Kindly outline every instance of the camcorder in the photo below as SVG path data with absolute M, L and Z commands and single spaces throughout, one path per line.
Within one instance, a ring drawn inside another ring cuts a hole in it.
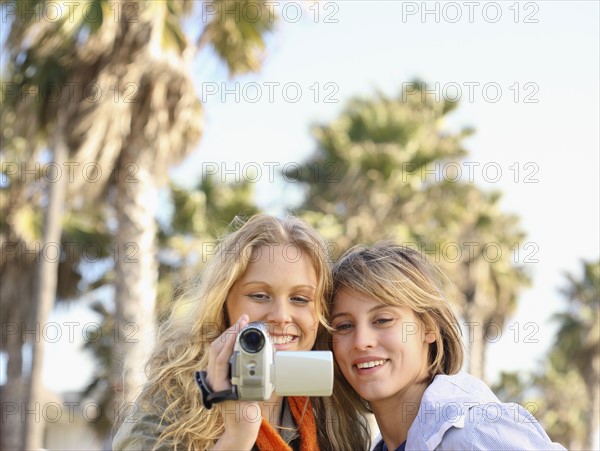
M 230 361 L 231 393 L 212 393 L 205 382 L 206 372 L 195 372 L 196 380 L 203 394 L 203 401 L 209 409 L 211 403 L 232 399 L 254 401 L 269 400 L 274 392 L 280 396 L 331 396 L 333 387 L 333 357 L 331 351 L 277 351 L 272 343 L 265 324 L 261 322 L 253 322 L 248 324 L 238 333 Z

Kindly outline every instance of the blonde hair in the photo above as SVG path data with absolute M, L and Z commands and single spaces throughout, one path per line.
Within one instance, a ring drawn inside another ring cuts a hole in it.
M 142 412 L 148 412 L 160 418 L 162 431 L 155 445 L 155 449 L 161 446 L 173 448 L 182 447 L 190 450 L 207 449 L 214 445 L 224 431 L 223 422 L 218 409 L 207 410 L 203 407 L 200 394 L 193 377 L 193 372 L 207 367 L 209 346 L 212 341 L 221 335 L 230 324 L 226 314 L 225 303 L 230 288 L 245 272 L 256 248 L 272 245 L 293 245 L 309 255 L 314 265 L 318 280 L 315 294 L 316 312 L 320 323 L 324 325 L 327 312 L 326 299 L 331 288 L 331 275 L 325 243 L 315 230 L 303 221 L 293 216 L 280 219 L 264 214 L 257 214 L 219 242 L 211 259 L 206 265 L 196 295 L 190 300 L 181 299 L 160 329 L 156 348 L 147 365 L 148 379 L 138 400 Z M 321 410 L 317 400 L 312 402 L 316 412 Z M 180 308 L 186 308 L 185 314 L 181 316 Z M 240 220 L 235 220 L 234 225 L 240 224 Z
M 379 242 L 371 246 L 356 246 L 346 252 L 333 267 L 333 286 L 330 298 L 330 307 L 336 294 L 345 288 L 377 299 L 384 304 L 395 306 L 404 306 L 413 310 L 426 329 L 435 331 L 436 339 L 430 346 L 429 351 L 428 384 L 436 374 L 454 374 L 460 370 L 463 362 L 464 354 L 459 323 L 449 303 L 443 293 L 441 282 L 442 272 L 421 253 L 413 249 L 398 245 L 392 242 Z M 329 408 L 333 411 L 343 411 L 347 413 L 344 419 L 340 419 L 330 433 L 337 437 L 347 437 L 339 446 L 350 450 L 352 444 L 369 438 L 368 433 L 354 425 L 366 423 L 366 413 L 372 413 L 368 403 L 360 397 L 346 380 L 336 362 L 334 391 Z M 332 337 L 329 336 L 326 344 L 321 339 L 318 346 L 332 349 L 331 343 Z

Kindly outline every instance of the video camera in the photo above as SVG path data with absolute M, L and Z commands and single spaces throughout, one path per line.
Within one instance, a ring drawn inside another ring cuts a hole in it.
M 253 322 L 246 325 L 237 335 L 233 353 L 230 359 L 230 374 L 232 387 L 231 394 L 223 398 L 212 397 L 212 402 L 219 402 L 226 399 L 253 400 L 269 400 L 273 392 L 281 396 L 331 396 L 333 387 L 333 357 L 331 351 L 277 351 L 271 341 L 265 324 L 261 322 Z M 206 401 L 206 385 L 201 372 L 196 372 L 196 380 Z

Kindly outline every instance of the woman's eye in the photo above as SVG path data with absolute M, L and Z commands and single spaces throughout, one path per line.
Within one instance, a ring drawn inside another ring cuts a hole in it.
M 248 295 L 250 298 L 259 301 L 264 301 L 269 300 L 269 296 L 265 294 L 261 293 L 256 293 Z
M 348 323 L 344 323 L 337 325 L 333 326 L 336 333 L 341 333 L 349 331 L 351 329 L 352 325 Z
M 385 325 L 383 324 L 389 323 L 393 321 L 393 318 L 379 318 L 375 320 L 375 323 L 381 325 Z
M 293 302 L 301 304 L 307 304 L 311 302 L 311 300 L 305 297 L 299 296 L 295 296 L 290 299 L 293 301 Z

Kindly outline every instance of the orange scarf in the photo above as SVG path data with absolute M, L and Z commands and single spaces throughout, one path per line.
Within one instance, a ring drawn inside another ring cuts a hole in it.
M 312 451 L 319 450 L 315 420 L 310 401 L 308 397 L 286 397 L 293 417 L 299 429 L 301 447 L 300 451 Z M 265 418 L 263 417 L 256 444 L 261 451 L 291 451 L 292 449 L 281 437 Z

